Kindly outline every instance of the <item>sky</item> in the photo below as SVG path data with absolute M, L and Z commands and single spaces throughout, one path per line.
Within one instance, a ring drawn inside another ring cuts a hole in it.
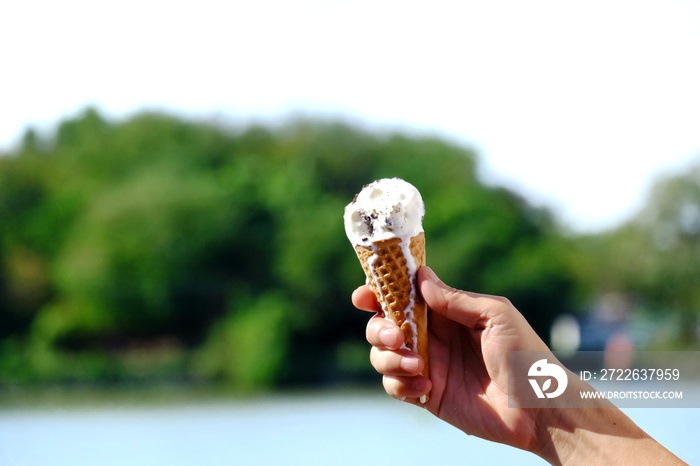
M 0 6 L 0 149 L 10 149 L 28 126 L 49 132 L 57 122 L 91 105 L 113 118 L 124 118 L 140 110 L 162 110 L 189 117 L 241 124 L 279 121 L 292 115 L 343 119 L 377 131 L 396 130 L 442 136 L 477 151 L 484 181 L 516 190 L 534 204 L 549 207 L 575 231 L 597 231 L 618 225 L 643 206 L 650 187 L 660 174 L 678 173 L 700 160 L 700 0 L 589 0 L 390 1 L 386 0 L 197 0 L 102 0 L 28 0 Z

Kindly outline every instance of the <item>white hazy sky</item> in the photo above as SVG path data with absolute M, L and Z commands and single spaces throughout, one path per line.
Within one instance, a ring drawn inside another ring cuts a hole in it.
M 478 150 L 485 179 L 513 188 L 536 203 L 550 206 L 576 230 L 595 230 L 614 225 L 639 208 L 656 174 L 679 170 L 700 159 L 700 0 L 593 0 L 585 1 L 546 0 L 432 1 L 340 0 L 153 1 L 149 0 L 23 0 L 0 6 L 0 147 L 9 148 L 29 124 L 43 130 L 90 104 L 117 118 L 145 108 L 169 110 L 189 116 L 222 118 L 242 122 L 301 113 L 323 116 L 340 116 L 380 129 L 409 129 L 446 136 Z

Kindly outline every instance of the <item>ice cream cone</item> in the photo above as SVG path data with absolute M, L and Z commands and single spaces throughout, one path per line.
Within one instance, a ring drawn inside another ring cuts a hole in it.
M 401 238 L 393 238 L 376 242 L 369 246 L 356 245 L 355 249 L 370 286 L 380 304 L 385 317 L 396 323 L 404 333 L 404 343 L 406 348 L 419 353 L 425 363 L 422 375 L 429 379 L 427 307 L 418 291 L 416 273 L 419 268 L 425 264 L 425 237 L 423 231 L 410 239 L 409 247 L 402 243 Z M 420 400 L 425 403 L 429 397 Z
M 404 333 L 404 347 L 420 354 L 425 364 L 422 375 L 429 378 L 427 307 L 417 288 L 417 272 L 425 263 L 425 238 L 422 224 L 425 208 L 421 195 L 412 184 L 397 178 L 385 178 L 366 185 L 345 209 L 344 215 L 345 231 L 354 248 L 361 263 L 369 284 L 377 299 L 386 318 L 396 323 Z M 425 404 L 429 398 L 426 394 L 419 400 Z

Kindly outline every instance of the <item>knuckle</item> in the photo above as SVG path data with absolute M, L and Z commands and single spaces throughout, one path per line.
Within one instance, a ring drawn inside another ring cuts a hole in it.
M 385 324 L 381 321 L 384 319 L 373 318 L 369 322 L 366 328 L 366 337 L 368 342 L 374 346 L 381 346 L 380 336 L 380 332 L 385 328 Z
M 376 371 L 382 374 L 386 374 L 390 372 L 391 364 L 391 353 L 376 347 L 372 347 L 370 354 L 370 364 L 374 367 Z
M 382 380 L 384 389 L 385 389 L 386 393 L 395 398 L 399 399 L 403 398 L 402 391 L 402 382 L 394 377 L 385 375 Z

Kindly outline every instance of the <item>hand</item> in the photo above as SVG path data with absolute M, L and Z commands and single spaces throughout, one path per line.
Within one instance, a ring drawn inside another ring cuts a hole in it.
M 366 337 L 371 345 L 370 360 L 375 369 L 382 374 L 385 390 L 393 397 L 415 404 L 420 396 L 430 391 L 431 395 L 426 407 L 431 413 L 469 434 L 533 452 L 553 464 L 685 464 L 637 426 L 623 413 L 605 400 L 600 400 L 598 408 L 526 409 L 508 407 L 508 388 L 507 359 L 509 351 L 550 351 L 523 317 L 506 298 L 461 291 L 450 287 L 441 282 L 429 268 L 423 266 L 418 273 L 418 286 L 430 310 L 429 325 L 430 382 L 420 375 L 424 363 L 418 354 L 402 348 L 403 334 L 393 322 L 383 318 L 378 303 L 368 286 L 359 287 L 352 295 L 353 304 L 360 309 L 378 313 L 368 323 Z M 587 384 L 572 375 L 570 379 L 579 389 L 591 389 Z
M 419 375 L 424 363 L 416 353 L 400 348 L 403 342 L 403 334 L 395 324 L 379 315 L 371 319 L 367 327 L 366 337 L 373 347 L 370 354 L 371 363 L 383 375 L 384 388 L 391 396 L 415 403 L 420 396 L 430 390 L 432 395 L 426 407 L 432 413 L 469 434 L 526 449 L 534 449 L 537 441 L 535 420 L 532 411 L 508 408 L 507 356 L 510 350 L 548 351 L 547 347 L 532 329 L 522 315 L 504 298 L 456 290 L 442 283 L 429 268 L 423 267 L 418 274 L 419 288 L 431 312 L 429 322 L 430 382 Z M 353 303 L 360 309 L 377 312 L 379 308 L 374 295 L 366 285 L 357 289 L 353 295 Z

